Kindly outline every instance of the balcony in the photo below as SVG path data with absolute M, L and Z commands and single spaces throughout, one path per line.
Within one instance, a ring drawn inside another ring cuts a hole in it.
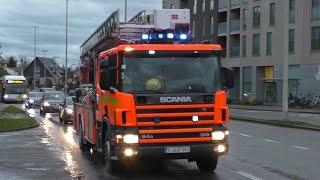
M 219 0 L 218 5 L 219 10 L 220 9 L 227 8 L 228 2 L 227 0 Z
M 235 46 L 230 48 L 230 52 L 228 53 L 230 53 L 230 57 L 240 57 L 240 47 L 239 46 Z
M 218 34 L 227 33 L 227 22 L 221 22 L 223 23 L 218 23 Z
M 230 24 L 231 30 L 231 32 L 235 31 L 239 31 L 240 29 L 240 19 L 238 20 L 231 20 Z
M 241 0 L 231 0 L 231 7 L 234 6 L 240 5 L 241 4 Z

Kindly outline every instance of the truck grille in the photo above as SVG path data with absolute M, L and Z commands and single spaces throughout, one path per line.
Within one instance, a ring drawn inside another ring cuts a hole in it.
M 172 143 L 201 142 L 205 142 L 212 141 L 211 135 L 214 116 L 214 104 L 202 104 L 200 105 L 177 105 L 155 106 L 137 106 L 136 110 L 137 114 L 137 124 L 139 128 L 139 133 L 140 143 L 146 144 L 159 143 Z M 193 116 L 198 116 L 198 121 L 193 121 Z

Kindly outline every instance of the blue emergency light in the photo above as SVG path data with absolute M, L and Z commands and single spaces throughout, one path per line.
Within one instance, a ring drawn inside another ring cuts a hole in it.
M 181 40 L 186 40 L 187 39 L 187 35 L 185 34 L 181 34 L 180 37 Z
M 143 40 L 148 40 L 149 39 L 149 35 L 147 34 L 143 34 L 142 37 Z
M 164 35 L 162 34 L 158 34 L 158 39 L 163 39 L 164 37 Z
M 168 39 L 173 39 L 174 38 L 174 34 L 172 33 L 168 33 L 167 36 Z

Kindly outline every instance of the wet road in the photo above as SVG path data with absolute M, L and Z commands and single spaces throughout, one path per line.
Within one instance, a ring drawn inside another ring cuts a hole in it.
M 220 157 L 218 166 L 215 174 L 199 174 L 195 163 L 189 163 L 185 160 L 145 163 L 136 165 L 134 169 L 123 171 L 122 175 L 111 176 L 106 173 L 100 157 L 94 154 L 87 154 L 81 153 L 78 147 L 78 136 L 74 133 L 72 124 L 66 125 L 59 123 L 57 114 L 48 114 L 46 118 L 42 118 L 39 114 L 39 110 L 35 109 L 27 112 L 41 121 L 41 126 L 38 128 L 17 133 L 15 139 L 19 142 L 19 135 L 27 134 L 31 137 L 34 136 L 38 138 L 35 141 L 45 145 L 46 149 L 45 153 L 39 153 L 35 159 L 46 160 L 46 166 L 33 168 L 34 174 L 27 174 L 31 171 L 15 171 L 20 167 L 13 165 L 9 168 L 0 164 L 0 175 L 4 177 L 14 177 L 15 172 L 23 177 L 30 177 L 30 179 L 86 179 L 90 180 L 107 179 L 146 179 L 199 179 L 222 180 L 237 179 L 241 180 L 249 179 L 253 180 L 268 179 L 275 179 L 279 180 L 286 179 L 319 179 L 320 175 L 320 170 L 319 166 L 320 158 L 319 154 L 320 150 L 320 133 L 318 132 L 283 128 L 251 123 L 233 121 L 228 125 L 231 132 L 229 140 L 230 144 L 230 153 L 226 156 Z M 3 139 L 12 136 L 8 133 L 4 134 L 0 134 L 0 158 L 3 145 Z M 5 164 L 11 164 L 8 158 Z M 38 162 L 43 166 L 43 162 Z M 49 173 L 44 172 L 51 170 Z

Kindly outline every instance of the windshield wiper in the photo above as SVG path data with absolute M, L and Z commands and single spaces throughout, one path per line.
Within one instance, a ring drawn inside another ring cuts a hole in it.
M 192 89 L 185 89 L 181 90 L 173 90 L 169 92 L 183 92 L 188 93 L 192 92 L 203 93 L 209 93 L 207 92 L 202 90 Z
M 161 94 L 165 93 L 161 91 L 159 93 L 159 91 L 145 90 L 134 90 L 130 92 L 134 93 L 149 94 L 149 93 L 156 94 Z

